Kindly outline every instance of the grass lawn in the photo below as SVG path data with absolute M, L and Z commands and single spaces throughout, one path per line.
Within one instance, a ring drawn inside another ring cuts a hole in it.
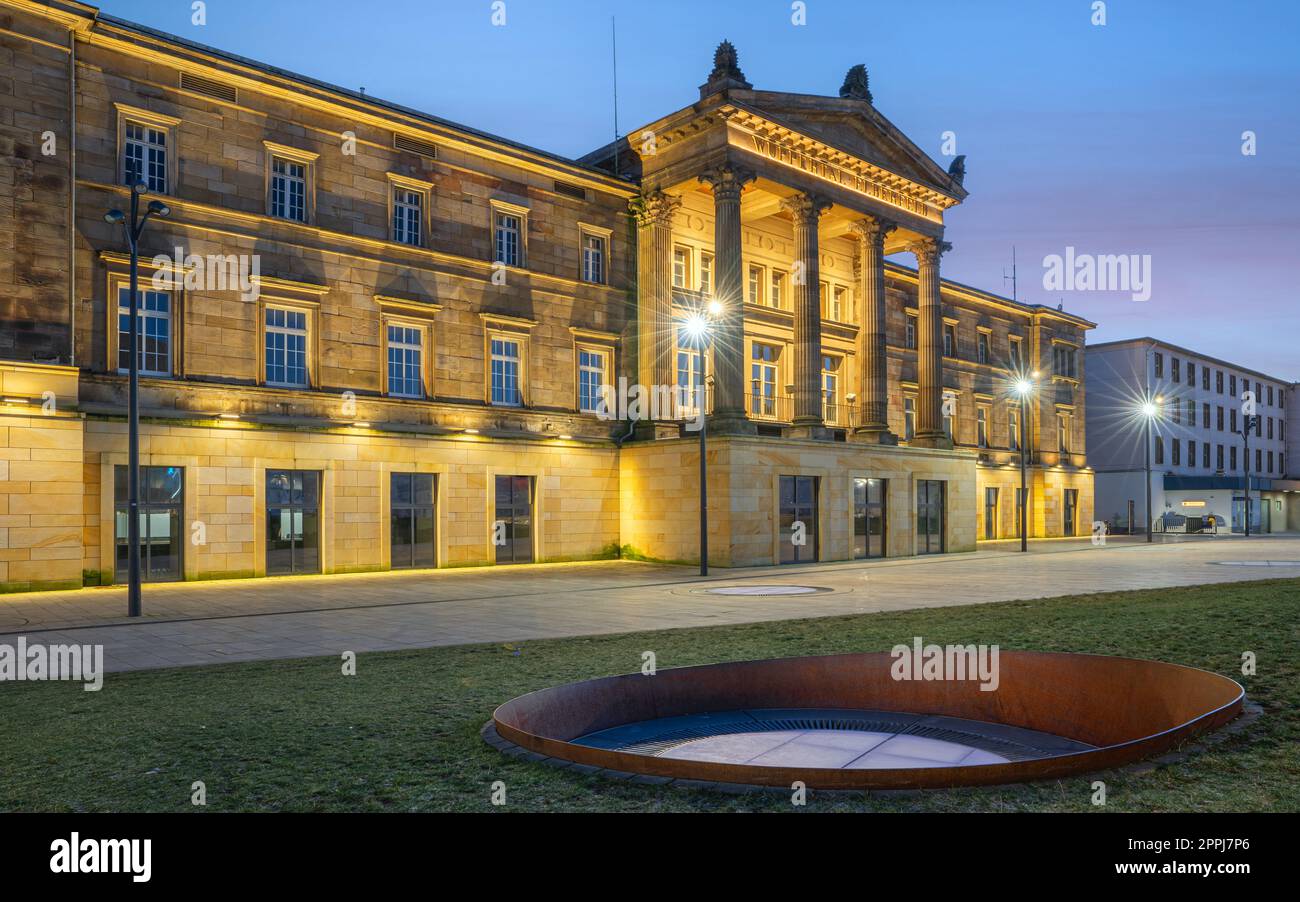
M 516 761 L 489 749 L 478 736 L 495 705 L 516 695 L 553 684 L 639 670 L 643 650 L 655 651 L 659 668 L 737 659 L 881 650 L 920 634 L 928 642 L 995 643 L 1004 648 L 1088 652 L 1149 658 L 1205 668 L 1240 680 L 1266 713 L 1253 726 L 1186 760 L 1146 772 L 1107 772 L 1109 811 L 1300 811 L 1300 580 L 1274 580 L 925 610 L 525 643 L 520 654 L 496 645 L 362 654 L 355 677 L 342 676 L 338 657 L 107 675 L 102 692 L 90 693 L 71 683 L 0 684 L 0 811 L 187 811 L 194 780 L 207 784 L 207 810 L 532 811 L 658 811 L 793 810 L 785 795 L 733 795 L 630 785 Z M 1005 788 L 810 799 L 805 811 L 1090 811 L 1091 776 Z M 489 805 L 490 784 L 498 779 L 507 784 L 508 806 Z M 1257 654 L 1258 676 L 1240 675 L 1242 651 Z

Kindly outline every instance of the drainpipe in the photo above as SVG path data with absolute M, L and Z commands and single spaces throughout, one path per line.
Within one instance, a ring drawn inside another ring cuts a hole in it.
M 69 28 L 69 94 L 70 122 L 69 147 L 70 162 L 69 167 L 69 211 L 68 234 L 69 272 L 69 365 L 76 367 L 76 325 L 77 321 L 76 298 L 76 157 L 77 135 L 76 100 L 76 28 Z

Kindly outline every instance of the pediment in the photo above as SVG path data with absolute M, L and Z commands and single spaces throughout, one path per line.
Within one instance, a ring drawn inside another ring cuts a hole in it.
M 784 127 L 893 172 L 910 180 L 962 198 L 966 193 L 942 167 L 928 156 L 870 104 L 861 100 L 768 92 L 753 92 L 752 99 L 745 105 Z

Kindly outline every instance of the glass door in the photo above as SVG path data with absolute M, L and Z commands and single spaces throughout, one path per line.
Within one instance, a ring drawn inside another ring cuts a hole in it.
M 177 581 L 183 578 L 182 561 L 183 467 L 141 466 L 140 470 L 139 527 L 140 537 L 141 577 L 143 581 Z M 116 466 L 114 472 L 115 520 L 115 582 L 124 583 L 128 580 L 128 467 Z
M 945 549 L 945 511 L 946 481 L 922 480 L 917 482 L 917 554 L 930 554 L 943 553 Z
M 435 478 L 434 474 L 392 473 L 391 477 L 390 496 L 390 566 L 394 569 L 436 567 L 436 523 Z
M 780 563 L 800 563 L 816 561 L 818 556 L 817 478 L 804 476 L 781 476 L 779 485 L 780 523 Z
M 319 536 L 319 485 L 320 475 L 317 471 L 294 470 L 267 470 L 266 494 L 267 526 L 266 542 L 268 575 L 303 573 L 316 573 L 320 571 Z
M 998 538 L 998 513 L 999 489 L 995 487 L 986 487 L 985 498 L 984 525 L 984 538 L 990 540 Z
M 1063 535 L 1068 537 L 1077 535 L 1077 507 L 1078 491 L 1074 489 L 1066 489 L 1064 500 L 1064 530 Z
M 854 478 L 854 557 L 859 559 L 884 557 L 886 544 L 886 481 L 880 479 Z
M 497 564 L 524 563 L 533 561 L 533 533 L 532 529 L 533 511 L 532 478 L 525 476 L 497 476 L 495 480 L 495 518 L 493 536 L 496 549 L 496 560 Z

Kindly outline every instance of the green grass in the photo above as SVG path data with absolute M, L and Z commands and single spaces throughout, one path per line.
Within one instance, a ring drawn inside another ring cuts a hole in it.
M 917 634 L 933 642 L 994 643 L 1006 648 L 1091 652 L 1158 659 L 1212 670 L 1239 679 L 1266 714 L 1249 727 L 1181 761 L 1151 770 L 1106 772 L 1109 811 L 1300 811 L 1300 655 L 1300 580 L 1276 580 L 879 614 L 524 643 L 520 655 L 496 644 L 360 655 L 356 677 L 343 677 L 338 657 L 110 675 L 98 694 L 69 683 L 13 683 L 0 686 L 0 810 L 104 811 L 189 811 L 192 782 L 206 783 L 209 810 L 491 811 L 490 783 L 505 781 L 510 811 L 654 811 L 793 810 L 785 795 L 731 795 L 630 785 L 509 759 L 486 746 L 477 734 L 495 705 L 518 694 L 559 683 L 638 670 L 643 650 L 654 650 L 660 668 L 724 660 L 886 649 Z M 805 811 L 1092 811 L 1090 776 L 1005 788 L 843 797 L 811 796 Z M 1258 655 L 1258 676 L 1240 675 L 1242 651 Z

